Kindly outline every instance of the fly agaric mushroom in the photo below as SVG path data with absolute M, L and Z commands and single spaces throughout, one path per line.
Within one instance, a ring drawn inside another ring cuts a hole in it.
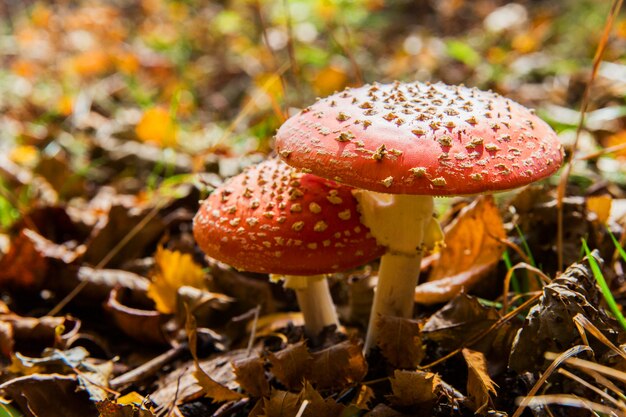
M 384 252 L 359 219 L 356 200 L 351 193 L 351 188 L 323 178 L 300 172 L 276 158 L 247 169 L 214 191 L 203 203 L 194 220 L 194 236 L 201 249 L 209 256 L 245 271 L 285 275 L 285 287 L 295 289 L 299 305 L 304 317 L 306 333 L 314 337 L 326 326 L 339 324 L 324 274 L 341 271 L 361 265 L 376 258 Z
M 419 274 L 421 257 L 424 251 L 434 247 L 443 236 L 433 215 L 433 196 L 465 195 L 517 188 L 548 176 L 558 169 L 562 161 L 562 149 L 555 132 L 530 110 L 511 100 L 497 94 L 463 86 L 451 86 L 440 83 L 396 83 L 390 84 L 376 84 L 345 90 L 318 101 L 285 122 L 276 135 L 276 150 L 288 164 L 360 189 L 354 193 L 359 200 L 363 223 L 368 226 L 379 244 L 387 247 L 387 252 L 381 259 L 379 278 L 365 344 L 366 353 L 377 340 L 376 320 L 380 314 L 411 318 L 413 310 L 413 297 Z

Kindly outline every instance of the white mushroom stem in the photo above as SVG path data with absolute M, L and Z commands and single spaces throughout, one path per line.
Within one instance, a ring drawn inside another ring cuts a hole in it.
M 304 276 L 288 275 L 284 277 L 284 284 L 285 288 L 293 289 L 296 293 L 298 303 L 304 319 L 305 333 L 310 337 L 316 337 L 326 327 L 332 325 L 339 326 L 336 310 L 329 289 L 328 281 L 324 275 Z
M 375 294 L 364 347 L 365 354 L 377 344 L 378 332 L 377 321 L 380 316 L 385 315 L 407 318 L 412 318 L 415 288 L 418 281 L 422 256 L 425 250 L 433 249 L 444 238 L 438 223 L 433 216 L 434 210 L 432 196 L 407 195 L 391 195 L 356 189 L 354 193 L 358 200 L 362 222 L 366 225 L 379 244 L 388 248 L 387 253 L 382 256 L 378 277 L 378 283 Z

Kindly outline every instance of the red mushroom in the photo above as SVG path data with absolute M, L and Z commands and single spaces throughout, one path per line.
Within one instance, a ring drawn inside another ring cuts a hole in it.
M 551 175 L 558 169 L 562 161 L 562 149 L 555 132 L 531 111 L 517 103 L 490 91 L 486 92 L 471 88 L 441 84 L 396 82 L 392 84 L 374 84 L 344 91 L 320 100 L 285 122 L 277 133 L 276 148 L 280 156 L 292 166 L 308 170 L 314 174 L 363 189 L 356 192 L 361 205 L 362 219 L 380 244 L 387 247 L 388 251 L 381 260 L 378 285 L 371 316 L 365 347 L 367 352 L 376 341 L 376 320 L 380 314 L 410 317 L 413 311 L 413 296 L 418 277 L 422 252 L 436 245 L 442 235 L 433 216 L 433 196 L 463 195 L 512 189 Z
M 369 233 L 368 229 L 360 222 L 356 200 L 351 193 L 351 188 L 326 179 L 299 172 L 278 159 L 272 159 L 247 169 L 213 192 L 203 203 L 194 220 L 194 235 L 198 244 L 207 255 L 243 271 L 286 275 L 285 285 L 296 290 L 297 298 L 304 317 L 306 333 L 315 337 L 323 327 L 333 324 L 338 325 L 337 318 L 324 274 L 341 271 L 361 265 L 381 255 L 384 250 Z

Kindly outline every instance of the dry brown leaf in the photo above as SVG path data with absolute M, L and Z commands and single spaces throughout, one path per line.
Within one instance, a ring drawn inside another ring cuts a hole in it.
M 570 265 L 564 273 L 543 288 L 543 293 L 536 305 L 531 308 L 521 329 L 518 333 L 510 352 L 509 367 L 519 373 L 542 370 L 545 366 L 544 352 L 560 352 L 583 342 L 574 318 L 580 313 L 584 316 L 614 344 L 618 344 L 619 334 L 617 324 L 609 317 L 604 309 L 600 307 L 602 296 L 588 264 L 584 262 Z M 607 346 L 594 337 L 587 339 L 596 357 L 600 357 L 609 350 Z M 598 263 L 603 263 L 595 250 L 592 254 Z
M 362 417 L 408 417 L 407 415 L 399 412 L 382 403 L 380 403 L 374 408 Z
M 379 328 L 378 345 L 382 354 L 394 368 L 415 368 L 421 361 L 425 354 L 421 339 L 421 333 L 419 324 L 413 320 L 403 318 L 388 316 L 381 316 L 377 322 Z
M 255 407 L 256 416 L 263 417 L 294 417 L 302 409 L 301 417 L 340 417 L 346 406 L 337 403 L 333 398 L 325 399 L 307 382 L 298 394 L 277 390 L 273 390 L 269 398 L 264 398 L 262 407 Z
M 83 259 L 86 263 L 93 265 L 99 265 L 103 260 L 108 259 L 104 266 L 111 268 L 116 268 L 120 266 L 126 261 L 144 256 L 147 249 L 157 241 L 162 234 L 166 226 L 165 222 L 158 214 L 154 215 L 151 210 L 155 209 L 150 202 L 143 202 L 134 196 L 113 194 L 103 190 L 94 198 L 84 210 L 74 210 L 74 212 L 81 212 L 82 217 L 92 215 L 94 223 Z M 146 222 L 135 235 L 129 238 L 129 233 L 135 229 L 140 222 Z M 118 250 L 111 258 L 111 251 L 124 240 L 123 250 Z M 84 213 L 89 210 L 93 213 Z M 69 216 L 73 216 L 72 211 Z
M 274 313 L 262 316 L 254 323 L 256 327 L 256 337 L 260 338 L 268 336 L 290 325 L 297 326 L 304 326 L 304 320 L 301 312 L 282 312 L 278 313 Z M 253 322 L 250 322 L 247 326 L 247 330 L 249 333 L 252 329 Z
M 303 376 L 307 374 L 312 362 L 312 358 L 304 342 L 299 342 L 288 346 L 283 350 L 269 354 L 269 360 L 272 366 L 272 372 L 278 381 L 284 385 L 287 389 L 292 390 L 301 389 L 303 385 Z
M 48 274 L 51 260 L 58 260 L 65 264 L 71 263 L 81 256 L 84 248 L 71 249 L 67 246 L 54 243 L 31 229 L 22 229 L 19 234 L 12 242 L 8 253 L 0 259 L 0 282 L 1 286 L 35 289 L 42 286 Z
M 156 310 L 146 310 L 126 305 L 128 291 L 125 291 L 120 288 L 116 288 L 111 291 L 106 303 L 105 308 L 112 317 L 118 327 L 127 335 L 139 341 L 149 344 L 166 344 L 170 341 L 165 331 L 164 325 L 171 316 L 166 315 Z
M 202 398 L 204 394 L 204 388 L 200 386 L 194 375 L 195 367 L 192 359 L 177 365 L 175 369 L 169 373 L 165 373 L 157 382 L 158 388 L 150 393 L 150 399 L 156 404 L 162 406 L 167 406 L 173 404 L 184 404 Z M 229 350 L 231 351 L 217 353 L 207 358 L 201 360 L 199 363 L 202 369 L 217 383 L 233 390 L 240 386 L 235 380 L 235 376 L 232 363 L 246 358 L 251 353 L 244 349 Z M 252 355 L 259 355 L 257 349 L 253 349 Z
M 258 414 L 259 417 L 291 417 L 296 415 L 300 407 L 300 395 L 286 391 L 277 390 L 273 390 L 269 398 L 263 398 L 263 406 L 259 411 L 263 414 Z
M 203 390 L 203 395 L 217 402 L 237 400 L 246 397 L 243 395 L 231 390 L 212 379 L 201 367 L 197 355 L 197 331 L 195 319 L 192 314 L 188 313 L 186 318 L 185 329 L 188 337 L 189 349 L 194 361 L 195 370 L 193 374 L 196 379 Z
M 490 394 L 497 395 L 496 386 L 489 376 L 487 369 L 487 365 L 485 357 L 483 353 L 465 348 L 462 353 L 468 366 L 468 373 L 467 390 L 472 410 L 477 414 L 484 414 L 491 401 Z
M 421 371 L 395 370 L 394 375 L 390 380 L 392 391 L 392 395 L 388 396 L 391 403 L 398 406 L 414 406 L 418 405 L 425 408 L 432 407 L 438 396 L 437 393 L 441 381 L 438 375 L 433 373 Z
M 270 387 L 269 382 L 265 374 L 264 361 L 261 357 L 252 357 L 233 362 L 234 371 L 236 376 L 236 380 L 243 389 L 253 397 L 264 397 L 270 395 Z
M 446 350 L 453 350 L 463 346 L 469 340 L 490 328 L 493 324 L 499 320 L 500 316 L 495 308 L 483 306 L 476 298 L 461 293 L 430 317 L 421 330 L 424 337 L 433 341 L 440 347 Z M 495 367 L 499 366 L 504 367 L 508 361 L 508 356 L 519 324 L 514 322 L 506 322 L 471 346 L 473 350 L 481 351 L 488 357 L 490 365 Z
M 312 353 L 311 355 L 313 359 L 307 377 L 318 389 L 342 388 L 361 381 L 367 372 L 367 365 L 360 346 L 352 341 L 344 341 L 321 351 Z
M 0 386 L 0 391 L 3 396 L 14 400 L 21 410 L 29 410 L 32 416 L 63 417 L 81 417 L 97 415 L 97 412 L 86 391 L 80 389 L 76 376 L 67 376 L 56 374 L 47 375 L 36 374 L 12 379 Z
M 479 281 L 501 258 L 504 247 L 497 239 L 505 239 L 506 235 L 500 214 L 491 196 L 481 196 L 469 205 L 463 208 L 457 217 L 446 227 L 445 234 L 446 247 L 442 251 L 429 276 L 429 282 L 420 285 L 416 288 L 415 301 L 424 304 L 434 304 L 448 301 L 465 289 L 469 289 Z

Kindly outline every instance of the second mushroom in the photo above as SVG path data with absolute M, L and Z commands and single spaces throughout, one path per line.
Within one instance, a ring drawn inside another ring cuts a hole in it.
M 277 159 L 271 159 L 256 166 L 250 167 L 214 191 L 203 203 L 194 220 L 194 237 L 201 248 L 207 255 L 241 270 L 285 276 L 285 287 L 294 289 L 303 315 L 307 335 L 314 337 L 326 326 L 339 325 L 325 274 L 342 271 L 362 265 L 380 256 L 384 250 L 370 234 L 368 228 L 361 223 L 357 208 L 357 203 L 348 186 L 298 171 Z

